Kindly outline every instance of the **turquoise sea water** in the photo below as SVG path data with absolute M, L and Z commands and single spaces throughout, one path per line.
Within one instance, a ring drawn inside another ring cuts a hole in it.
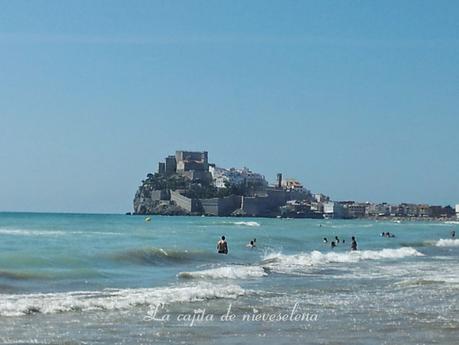
M 0 213 L 0 343 L 139 344 L 153 343 L 220 344 L 266 343 L 279 344 L 456 344 L 459 337 L 459 241 L 449 239 L 450 231 L 459 229 L 459 223 L 392 222 L 329 220 L 187 217 L 153 217 L 151 222 L 145 222 L 143 217 L 114 215 Z M 220 235 L 226 235 L 229 246 L 229 255 L 218 255 L 214 250 Z M 322 241 L 324 236 L 331 240 L 335 236 L 346 241 L 333 249 Z M 359 250 L 350 253 L 351 236 L 356 236 Z M 253 238 L 257 238 L 257 248 L 251 249 L 245 246 Z M 232 320 L 221 319 L 231 305 Z M 396 238 L 380 237 L 382 231 L 394 233 Z M 207 320 L 195 320 L 200 315 L 207 315 Z M 302 315 L 309 315 L 307 320 L 295 320 Z

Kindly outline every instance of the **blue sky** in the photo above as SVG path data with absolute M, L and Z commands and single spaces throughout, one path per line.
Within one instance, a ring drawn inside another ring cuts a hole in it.
M 335 199 L 347 199 L 395 202 L 459 203 L 459 161 L 458 157 L 459 103 L 459 1 L 53 1 L 0 1 L 0 211 L 20 211 L 124 212 L 130 210 L 135 191 L 142 178 L 157 167 L 157 161 L 178 149 L 208 150 L 210 160 L 220 166 L 247 166 L 273 180 L 277 172 L 300 179 L 309 189 L 330 195 Z

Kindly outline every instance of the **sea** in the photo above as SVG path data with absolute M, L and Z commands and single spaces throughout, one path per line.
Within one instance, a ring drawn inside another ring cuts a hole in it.
M 459 240 L 451 238 L 451 230 L 459 231 L 459 222 L 285 219 L 152 216 L 149 222 L 142 216 L 87 214 L 0 213 L 0 344 L 332 344 L 452 344 L 459 344 Z M 226 236 L 229 255 L 216 254 L 216 244 L 222 235 Z M 350 251 L 352 235 L 357 239 L 358 251 Z M 336 236 L 339 240 L 335 249 L 329 244 Z M 382 237 L 381 232 L 389 232 L 396 237 Z M 255 239 L 256 248 L 246 246 Z

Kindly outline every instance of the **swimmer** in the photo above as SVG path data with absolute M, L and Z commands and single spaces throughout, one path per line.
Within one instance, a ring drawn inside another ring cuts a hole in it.
M 354 236 L 352 236 L 351 250 L 354 251 L 358 250 L 357 249 L 357 243 Z
M 328 240 L 325 236 L 323 239 L 324 244 L 325 243 L 329 242 L 328 241 Z
M 250 243 L 246 245 L 246 247 L 251 248 L 255 248 L 256 246 L 256 245 L 253 240 L 251 241 L 250 242 Z
M 220 254 L 228 254 L 228 246 L 227 242 L 224 235 L 223 237 L 222 235 L 221 240 L 218 241 L 217 246 L 217 252 Z
M 451 238 L 454 239 L 455 239 L 455 234 L 456 236 L 455 230 L 452 230 L 451 233 Z
M 332 249 L 336 247 L 336 245 L 334 241 L 331 242 L 331 247 Z
M 337 237 L 339 236 L 335 236 L 336 243 L 339 244 L 340 242 L 339 238 Z

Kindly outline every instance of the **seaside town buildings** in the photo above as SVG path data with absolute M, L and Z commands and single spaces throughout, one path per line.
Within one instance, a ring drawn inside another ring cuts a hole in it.
M 148 174 L 137 191 L 134 200 L 134 214 L 202 215 L 225 216 L 253 216 L 331 219 L 376 218 L 429 219 L 459 217 L 459 203 L 454 209 L 450 206 L 405 203 L 397 204 L 360 202 L 352 201 L 336 201 L 321 193 L 311 194 L 300 181 L 293 179 L 284 179 L 281 173 L 277 174 L 276 182 L 270 186 L 264 176 L 245 167 L 241 169 L 220 167 L 208 162 L 208 151 L 176 151 L 175 155 L 168 155 L 163 162 L 159 162 L 157 172 Z
M 247 183 L 267 187 L 268 183 L 263 175 L 253 172 L 249 169 L 245 167 L 241 169 L 232 168 L 228 169 L 217 167 L 213 164 L 209 166 L 209 171 L 212 177 L 214 184 L 217 188 L 226 188 L 230 185 L 241 185 Z

